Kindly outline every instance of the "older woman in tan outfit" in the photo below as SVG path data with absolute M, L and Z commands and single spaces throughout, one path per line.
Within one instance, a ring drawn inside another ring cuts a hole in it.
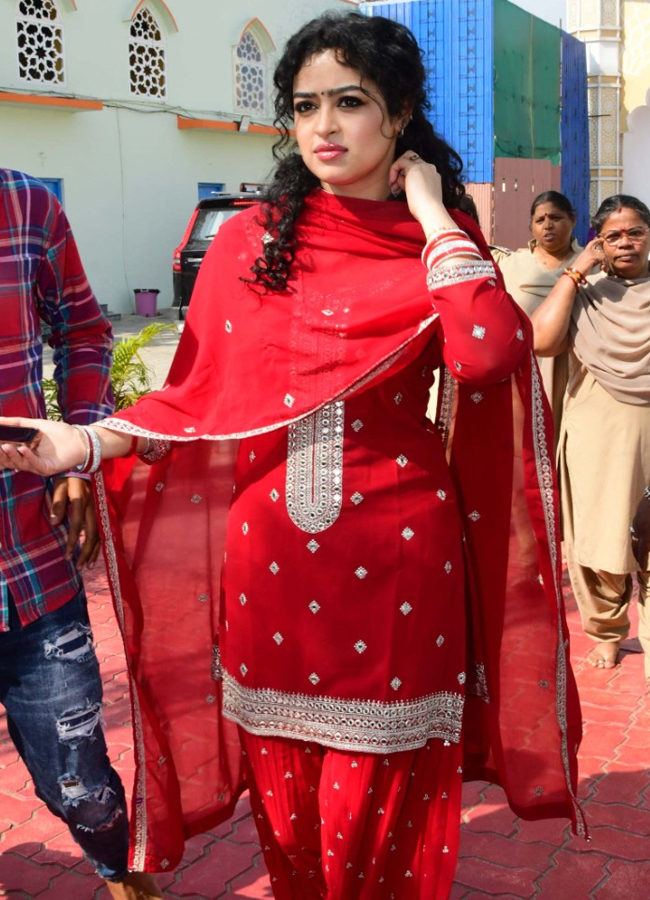
M 510 254 L 496 260 L 500 266 L 508 291 L 515 301 L 530 317 L 550 293 L 561 277 L 567 265 L 571 266 L 583 250 L 572 233 L 576 222 L 576 213 L 569 199 L 560 192 L 549 190 L 540 194 L 533 200 L 530 212 L 530 228 L 532 237 L 527 245 Z M 568 356 L 564 353 L 554 358 L 539 360 L 544 386 L 552 408 L 557 440 L 560 431 L 561 416 L 568 375 Z
M 569 376 L 558 447 L 564 534 L 570 576 L 585 632 L 597 643 L 588 656 L 591 665 L 609 669 L 615 665 L 621 640 L 629 633 L 628 609 L 633 589 L 632 575 L 636 572 L 639 585 L 639 637 L 645 653 L 646 677 L 650 679 L 650 615 L 647 608 L 648 572 L 640 571 L 631 549 L 630 528 L 639 498 L 650 481 L 650 275 L 648 265 L 650 246 L 650 211 L 640 200 L 621 194 L 606 199 L 592 220 L 599 236 L 588 244 L 533 315 L 536 354 L 551 357 L 569 349 Z M 603 268 L 598 275 L 587 275 L 597 263 Z

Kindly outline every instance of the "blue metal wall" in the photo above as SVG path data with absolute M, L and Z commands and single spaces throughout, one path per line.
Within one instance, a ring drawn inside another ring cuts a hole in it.
M 428 97 L 431 104 L 430 119 L 435 129 L 457 150 L 464 162 L 464 176 L 469 181 L 483 183 L 493 180 L 493 0 L 404 0 L 398 3 L 372 2 L 360 7 L 367 16 L 381 15 L 403 24 L 412 30 L 423 52 L 428 81 Z
M 586 243 L 589 226 L 589 198 L 590 176 L 586 55 L 585 44 L 566 33 L 562 34 L 562 99 L 561 120 L 562 154 L 561 158 L 562 170 L 561 180 L 563 193 L 571 200 L 577 212 L 576 236 L 581 243 Z

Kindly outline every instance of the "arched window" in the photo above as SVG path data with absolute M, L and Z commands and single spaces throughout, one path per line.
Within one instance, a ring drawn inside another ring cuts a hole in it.
M 166 97 L 166 72 L 165 47 L 161 29 L 149 9 L 142 7 L 131 21 L 129 51 L 130 85 L 131 93 L 144 97 L 161 98 Z
M 244 32 L 235 50 L 235 70 L 234 74 L 235 90 L 235 105 L 238 112 L 251 115 L 265 116 L 267 108 L 267 64 L 266 53 L 252 29 L 248 28 Z
M 62 84 L 65 78 L 63 36 L 63 27 L 57 23 L 58 12 L 55 0 L 20 0 L 17 9 L 17 44 L 19 77 L 27 81 L 51 84 Z

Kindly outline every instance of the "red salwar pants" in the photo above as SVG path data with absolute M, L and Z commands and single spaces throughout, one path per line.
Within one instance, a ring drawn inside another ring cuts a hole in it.
M 335 750 L 304 741 L 254 736 L 240 729 L 252 807 L 274 895 L 279 900 L 448 900 L 458 855 L 462 777 L 461 746 L 434 739 L 418 750 L 376 755 Z

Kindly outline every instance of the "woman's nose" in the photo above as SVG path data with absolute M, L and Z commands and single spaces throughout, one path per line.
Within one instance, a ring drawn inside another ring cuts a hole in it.
M 321 135 L 331 135 L 337 128 L 333 111 L 325 104 L 320 108 L 317 124 L 317 132 Z

